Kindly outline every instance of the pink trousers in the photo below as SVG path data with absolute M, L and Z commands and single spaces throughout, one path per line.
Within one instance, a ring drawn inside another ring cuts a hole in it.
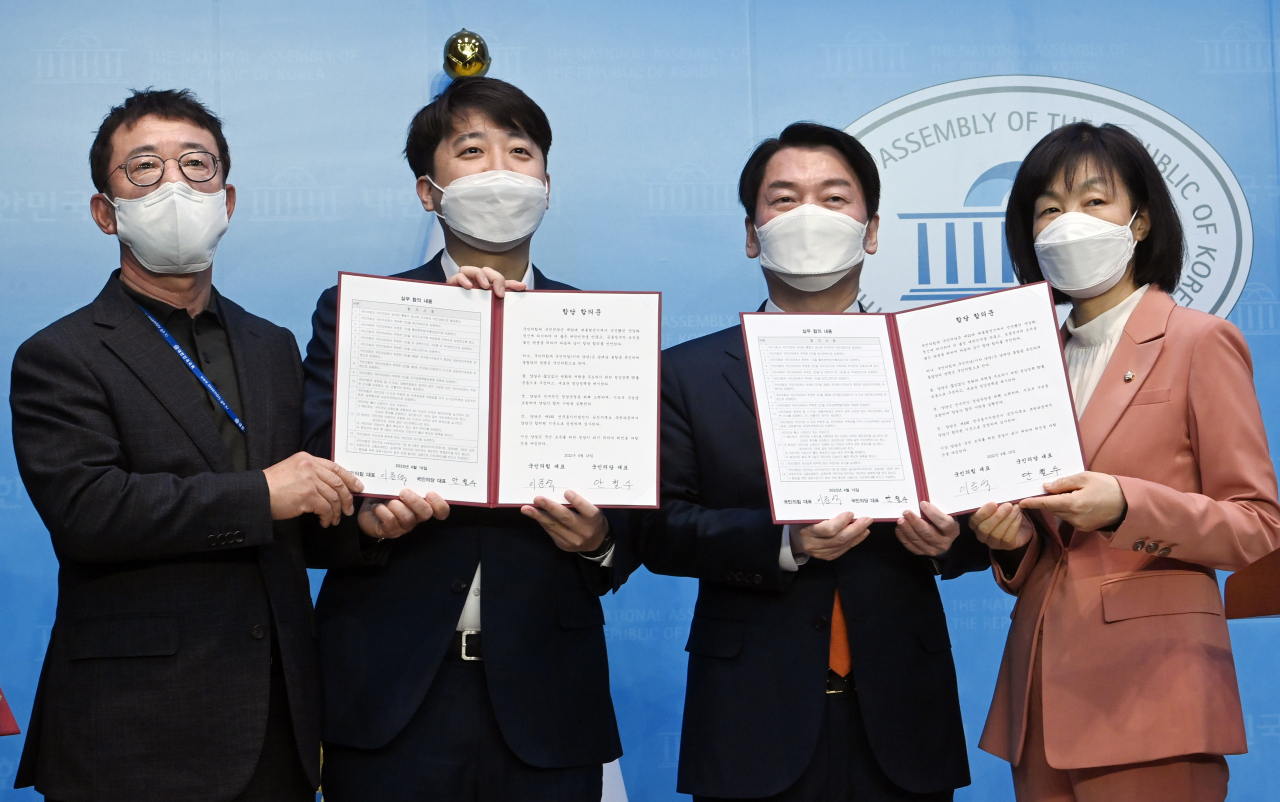
M 1045 748 L 1040 656 L 1038 653 L 1032 677 L 1027 724 L 1027 733 L 1020 763 L 1012 769 L 1017 802 L 1135 802 L 1142 800 L 1165 802 L 1222 802 L 1226 799 L 1229 773 L 1225 759 L 1220 755 L 1188 755 L 1141 763 L 1081 769 L 1057 769 L 1048 764 Z

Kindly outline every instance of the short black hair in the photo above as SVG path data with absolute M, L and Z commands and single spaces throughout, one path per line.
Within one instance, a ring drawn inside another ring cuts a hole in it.
M 778 137 L 767 139 L 759 144 L 744 166 L 739 183 L 739 198 L 749 218 L 753 221 L 759 192 L 769 160 L 781 149 L 791 147 L 806 148 L 831 147 L 841 155 L 858 178 L 867 208 L 869 223 L 878 211 L 881 184 L 875 160 L 859 141 L 844 131 L 812 122 L 796 122 L 786 127 Z
M 1129 131 L 1110 123 L 1098 127 L 1084 121 L 1057 128 L 1037 143 L 1023 161 L 1014 180 L 1006 210 L 1006 242 L 1016 275 L 1022 285 L 1044 280 L 1035 250 L 1033 230 L 1036 200 L 1061 174 L 1069 191 L 1080 169 L 1090 165 L 1111 180 L 1118 180 L 1127 192 L 1132 205 L 1131 211 L 1147 210 L 1150 225 L 1147 237 L 1136 244 L 1133 280 L 1136 286 L 1152 284 L 1169 293 L 1175 292 L 1181 274 L 1185 249 L 1183 229 L 1165 180 L 1145 146 Z M 1070 299 L 1055 290 L 1055 298 L 1063 303 Z
M 483 114 L 499 127 L 526 135 L 541 151 L 545 163 L 552 143 L 551 127 L 544 111 L 520 89 L 502 80 L 484 77 L 456 79 L 429 104 L 417 112 L 410 125 L 404 153 L 416 177 L 434 176 L 434 154 L 439 144 L 451 131 L 457 122 L 473 111 Z
M 131 90 L 130 96 L 121 104 L 112 108 L 103 119 L 90 150 L 89 158 L 93 183 L 98 192 L 109 194 L 109 176 L 116 166 L 111 164 L 111 138 L 118 128 L 131 126 L 143 117 L 151 115 L 168 120 L 186 120 L 208 131 L 213 135 L 217 147 L 224 185 L 231 166 L 230 154 L 219 117 L 202 104 L 190 90 L 155 90 L 149 87 L 144 90 Z

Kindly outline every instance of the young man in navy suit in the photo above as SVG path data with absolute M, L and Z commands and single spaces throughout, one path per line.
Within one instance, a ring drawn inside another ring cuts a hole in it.
M 324 792 L 330 802 L 416 800 L 600 800 L 603 765 L 622 754 L 610 693 L 600 595 L 624 582 L 629 567 L 614 559 L 613 540 L 625 518 L 604 513 L 574 491 L 517 509 L 450 508 L 435 492 L 422 497 L 408 490 L 389 502 L 365 500 L 355 520 L 344 521 L 317 564 L 329 568 L 317 605 L 324 702 Z M 497 79 L 458 79 L 414 117 L 405 150 L 424 209 L 440 216 L 446 247 L 424 265 L 397 277 L 504 291 L 574 288 L 547 278 L 530 262 L 530 241 L 548 204 L 550 127 L 544 112 L 519 89 Z M 336 287 L 319 299 L 305 365 L 304 444 L 312 454 L 330 454 Z
M 988 554 L 967 531 L 925 501 L 921 516 L 906 510 L 896 525 L 844 513 L 815 525 L 785 527 L 773 523 L 740 325 L 664 351 L 662 389 L 661 509 L 636 515 L 632 530 L 635 548 L 651 571 L 700 579 L 700 589 L 687 647 L 690 657 L 677 790 L 698 799 L 843 800 L 945 800 L 970 781 L 947 625 L 935 579 L 989 567 Z M 761 311 L 857 313 L 862 260 L 877 250 L 879 178 L 874 159 L 852 136 L 825 126 L 798 122 L 759 146 L 743 168 L 739 195 L 746 212 L 746 255 L 760 258 L 770 293 Z

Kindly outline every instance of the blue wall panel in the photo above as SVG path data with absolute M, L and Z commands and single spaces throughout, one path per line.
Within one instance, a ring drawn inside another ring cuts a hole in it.
M 30 3 L 0 0 L 0 365 L 7 366 L 22 339 L 93 298 L 117 261 L 115 240 L 101 234 L 88 218 L 88 146 L 103 114 L 132 87 L 190 87 L 225 119 L 240 201 L 215 266 L 218 288 L 253 311 L 291 328 L 305 346 L 314 301 L 340 270 L 390 274 L 420 264 L 431 230 L 400 152 L 409 118 L 441 87 L 440 50 L 445 37 L 464 26 L 485 36 L 495 57 L 491 75 L 518 83 L 548 111 L 556 138 L 549 159 L 553 205 L 534 243 L 534 260 L 550 275 L 588 289 L 663 290 L 666 346 L 726 327 L 765 297 L 759 268 L 743 254 L 743 215 L 736 202 L 737 174 L 756 141 L 801 118 L 844 127 L 874 108 L 920 88 L 959 79 L 1002 74 L 1050 75 L 1101 84 L 1150 102 L 1192 127 L 1222 155 L 1245 191 L 1254 227 L 1253 271 L 1232 319 L 1245 331 L 1254 354 L 1259 394 L 1273 440 L 1280 429 L 1280 318 L 1276 266 L 1280 190 L 1273 8 L 1266 0 L 1048 4 L 923 0 L 878 4 L 806 0 L 785 3 L 727 0 L 606 4 L 557 0 L 539 3 L 395 1 L 355 4 L 318 0 L 118 0 Z M 626 752 L 621 765 L 631 800 L 673 800 L 688 626 L 696 593 L 695 583 L 642 573 L 605 603 L 613 682 Z M 14 466 L 6 406 L 0 424 L 0 682 L 25 729 L 56 600 L 56 560 Z M 1013 604 L 985 574 L 943 582 L 975 779 L 959 800 L 1012 800 L 1007 765 L 976 750 Z M 1231 760 L 1233 801 L 1280 797 L 1280 691 L 1273 666 L 1280 643 L 1280 623 L 1257 621 L 1232 624 L 1251 753 Z M 37 799 L 34 791 L 10 791 L 22 738 L 0 738 L 0 800 Z M 0 394 L 8 395 L 8 370 L 0 371 Z

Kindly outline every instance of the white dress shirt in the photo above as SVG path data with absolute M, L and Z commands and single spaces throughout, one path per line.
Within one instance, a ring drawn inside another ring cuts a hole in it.
M 801 555 L 797 557 L 791 552 L 790 525 L 783 525 L 782 540 L 779 555 L 779 565 L 782 570 L 790 572 L 796 572 L 800 566 L 808 561 L 808 555 Z M 766 303 L 764 309 L 765 313 L 777 313 L 785 312 L 772 301 L 771 297 Z M 856 299 L 853 304 L 843 312 L 847 313 L 858 313 L 862 311 Z
M 474 576 L 461 614 L 456 627 L 456 631 L 481 631 L 481 566 L 478 565 Z M 460 271 L 460 267 L 445 248 L 441 253 L 441 265 L 447 281 Z M 598 557 L 583 557 L 606 567 L 612 567 L 614 550 L 612 545 L 605 555 Z M 534 290 L 535 275 L 531 262 L 526 270 L 522 281 L 528 290 Z
M 1068 317 L 1066 327 L 1071 336 L 1064 349 L 1065 358 L 1078 418 L 1082 415 L 1118 343 L 1121 334 L 1132 312 L 1150 285 L 1144 285 L 1119 304 L 1090 321 L 1078 327 L 1074 326 Z

